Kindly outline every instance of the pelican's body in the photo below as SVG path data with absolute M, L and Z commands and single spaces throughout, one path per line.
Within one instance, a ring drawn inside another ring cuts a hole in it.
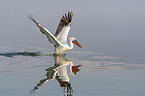
M 70 46 L 66 43 L 63 44 L 63 43 L 57 47 L 55 47 L 53 55 L 54 54 L 63 54 L 65 51 L 73 49 L 73 47 L 74 47 L 72 42 L 73 40 L 73 38 L 70 38 Z
M 67 37 L 71 26 L 71 22 L 73 15 L 73 13 L 72 12 L 68 12 L 68 15 L 65 14 L 61 19 L 58 27 L 56 31 L 55 35 L 53 35 L 45 28 L 38 23 L 37 23 L 35 19 L 31 17 L 27 17 L 29 18 L 37 25 L 42 33 L 46 35 L 48 39 L 54 46 L 55 47 L 53 55 L 54 54 L 64 54 L 65 51 L 73 49 L 74 45 L 73 47 L 73 43 L 77 45 L 82 48 L 82 46 L 76 41 L 74 37 L 72 37 L 70 38 L 70 42 L 68 46 L 67 41 Z

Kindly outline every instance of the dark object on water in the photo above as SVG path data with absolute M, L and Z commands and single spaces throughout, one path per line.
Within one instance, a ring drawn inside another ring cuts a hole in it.
M 14 52 L 4 53 L 0 53 L 0 55 L 8 57 L 12 57 L 16 55 L 29 56 L 38 56 L 47 55 L 40 52 L 29 52 L 23 51 L 25 52 Z

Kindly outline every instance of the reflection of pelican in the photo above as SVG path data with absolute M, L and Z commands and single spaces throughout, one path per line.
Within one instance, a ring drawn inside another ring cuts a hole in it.
M 55 62 L 54 66 L 50 67 L 46 69 L 47 73 L 46 76 L 48 76 L 44 79 L 40 80 L 38 84 L 37 83 L 37 87 L 36 85 L 33 90 L 34 92 L 37 88 L 38 89 L 39 86 L 43 86 L 42 85 L 50 80 L 56 79 L 59 83 L 61 87 L 65 89 L 66 87 L 67 93 L 70 95 L 68 96 L 72 96 L 72 89 L 70 81 L 70 78 L 68 76 L 67 66 L 69 66 L 70 72 L 70 74 L 77 74 L 75 73 L 79 71 L 78 67 L 82 66 L 81 65 L 75 66 L 73 66 L 73 62 L 72 61 L 68 61 L 65 57 L 64 59 L 64 55 L 53 55 Z
M 72 12 L 68 12 L 68 15 L 65 14 L 61 19 L 61 20 L 57 29 L 55 35 L 53 35 L 45 28 L 38 23 L 36 21 L 34 18 L 29 16 L 28 18 L 30 18 L 39 28 L 42 33 L 46 35 L 49 41 L 53 44 L 55 48 L 54 50 L 54 54 L 64 54 L 65 51 L 73 49 L 74 45 L 73 47 L 73 43 L 77 45 L 82 48 L 82 46 L 78 43 L 74 37 L 71 37 L 70 40 L 70 45 L 67 44 L 67 37 L 71 26 L 71 22 L 73 15 L 73 13 Z

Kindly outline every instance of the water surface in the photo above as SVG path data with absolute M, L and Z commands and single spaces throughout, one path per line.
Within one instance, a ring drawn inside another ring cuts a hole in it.
M 0 76 L 1 80 L 0 85 L 0 94 L 3 96 L 44 96 L 48 95 L 53 96 L 95 96 L 99 95 L 100 96 L 116 96 L 114 95 L 123 96 L 121 95 L 128 96 L 135 96 L 139 95 L 142 96 L 145 94 L 144 90 L 145 82 L 144 84 L 145 79 L 144 75 L 145 71 L 145 63 L 140 63 L 136 62 L 132 63 L 129 62 L 128 58 L 112 56 L 113 55 L 105 54 L 100 52 L 96 53 L 92 52 L 74 51 L 70 51 L 64 56 L 53 56 L 47 53 L 45 49 L 36 49 L 32 52 L 31 48 L 22 49 L 12 48 L 5 48 L 1 47 L 0 64 Z

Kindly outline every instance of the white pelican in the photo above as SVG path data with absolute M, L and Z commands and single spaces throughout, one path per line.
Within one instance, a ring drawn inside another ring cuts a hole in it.
M 54 46 L 55 47 L 53 55 L 54 54 L 60 54 L 58 55 L 63 54 L 64 54 L 65 51 L 73 49 L 74 45 L 73 47 L 73 43 L 80 47 L 81 48 L 83 47 L 78 43 L 74 37 L 71 37 L 70 39 L 70 43 L 68 46 L 67 41 L 67 37 L 71 26 L 71 22 L 72 20 L 73 14 L 72 12 L 68 12 L 68 15 L 66 14 L 63 16 L 62 17 L 59 24 L 57 29 L 55 35 L 54 35 L 45 28 L 42 26 L 37 22 L 36 21 L 33 17 L 29 16 L 27 17 L 30 19 L 37 25 L 42 33 L 46 35 L 48 39 Z

